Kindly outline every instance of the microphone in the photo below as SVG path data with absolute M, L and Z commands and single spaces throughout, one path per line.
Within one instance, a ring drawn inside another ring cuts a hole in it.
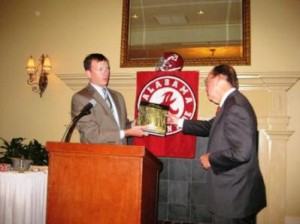
M 69 142 L 74 129 L 76 124 L 80 118 L 89 114 L 91 114 L 91 109 L 97 104 L 96 100 L 92 99 L 91 99 L 88 104 L 85 105 L 82 109 L 78 115 L 73 118 L 72 122 L 67 130 L 69 130 L 68 131 L 65 138 L 64 142 Z
M 98 103 L 93 99 L 91 99 L 88 104 L 87 104 L 83 107 L 81 111 L 78 115 L 74 117 L 73 121 L 78 117 L 82 118 L 80 117 L 87 115 L 91 113 L 91 109 Z

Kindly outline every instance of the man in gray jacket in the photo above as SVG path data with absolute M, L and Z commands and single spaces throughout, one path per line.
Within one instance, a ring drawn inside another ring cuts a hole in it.
M 148 134 L 142 131 L 143 126 L 135 126 L 135 122 L 130 122 L 127 117 L 127 112 L 125 102 L 123 96 L 118 92 L 111 89 L 107 88 L 110 76 L 110 68 L 108 59 L 102 54 L 94 53 L 96 54 L 91 54 L 86 57 L 83 62 L 86 76 L 88 77 L 89 81 L 88 85 L 77 93 L 73 95 L 72 99 L 71 112 L 73 118 L 79 114 L 83 107 L 89 103 L 92 99 L 96 101 L 96 105 L 91 110 L 91 114 L 84 116 L 78 121 L 76 126 L 80 134 L 80 141 L 83 143 L 95 143 L 118 144 L 127 144 L 127 137 L 131 136 L 140 137 Z

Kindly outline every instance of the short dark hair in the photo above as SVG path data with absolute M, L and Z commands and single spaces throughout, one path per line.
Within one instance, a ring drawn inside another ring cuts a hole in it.
M 236 72 L 234 68 L 230 65 L 226 64 L 223 64 L 216 66 L 212 69 L 211 74 L 214 76 L 222 75 L 226 77 L 226 79 L 233 87 L 237 89 L 239 88 L 239 84 Z
M 101 61 L 107 61 L 108 63 L 108 59 L 102 54 L 98 53 L 93 53 L 89 55 L 84 59 L 83 64 L 85 71 L 90 70 L 91 66 L 92 60 Z

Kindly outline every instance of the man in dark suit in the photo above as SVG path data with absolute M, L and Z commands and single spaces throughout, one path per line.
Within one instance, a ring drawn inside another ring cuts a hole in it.
M 178 119 L 171 114 L 167 115 L 168 123 L 181 127 L 184 133 L 200 136 L 209 137 L 208 148 L 207 152 L 200 157 L 200 162 L 204 169 L 208 170 L 208 183 L 209 187 L 208 208 L 212 215 L 214 224 L 256 224 L 256 214 L 266 206 L 266 201 L 265 186 L 259 166 L 257 145 L 258 141 L 257 130 L 257 121 L 255 113 L 250 103 L 244 95 L 238 91 L 238 81 L 236 73 L 233 67 L 229 65 L 220 65 L 213 68 L 205 80 L 206 92 L 209 100 L 218 105 L 220 108 L 215 117 L 207 121 L 198 121 Z
M 90 83 L 84 88 L 75 94 L 74 94 L 72 98 L 71 112 L 73 118 L 78 115 L 84 106 L 88 104 L 91 99 L 94 99 L 97 103 L 91 110 L 91 114 L 83 117 L 78 121 L 76 126 L 80 134 L 80 141 L 83 143 L 96 143 L 119 144 L 127 144 L 127 137 L 131 136 L 140 137 L 147 134 L 142 130 L 143 126 L 135 126 L 134 122 L 130 122 L 127 117 L 127 113 L 124 99 L 120 92 L 107 88 L 110 76 L 110 68 L 108 59 L 104 55 L 96 53 L 88 55 L 83 62 L 85 71 Z

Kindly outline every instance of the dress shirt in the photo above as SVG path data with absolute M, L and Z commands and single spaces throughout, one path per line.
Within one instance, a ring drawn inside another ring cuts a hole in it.
M 231 88 L 225 92 L 222 98 L 220 103 L 219 104 L 220 107 L 222 107 L 225 101 L 230 94 L 236 90 L 235 88 Z
M 112 109 L 114 112 L 113 114 L 116 121 L 119 127 L 120 127 L 118 115 L 118 112 L 115 105 L 114 101 L 111 96 L 108 90 L 107 93 L 107 94 L 112 105 Z M 102 97 L 105 101 L 104 91 L 103 93 L 103 88 L 107 88 L 105 87 L 100 87 L 92 83 L 90 83 Z M 120 137 L 122 140 L 125 136 L 125 134 L 124 130 L 120 130 Z

